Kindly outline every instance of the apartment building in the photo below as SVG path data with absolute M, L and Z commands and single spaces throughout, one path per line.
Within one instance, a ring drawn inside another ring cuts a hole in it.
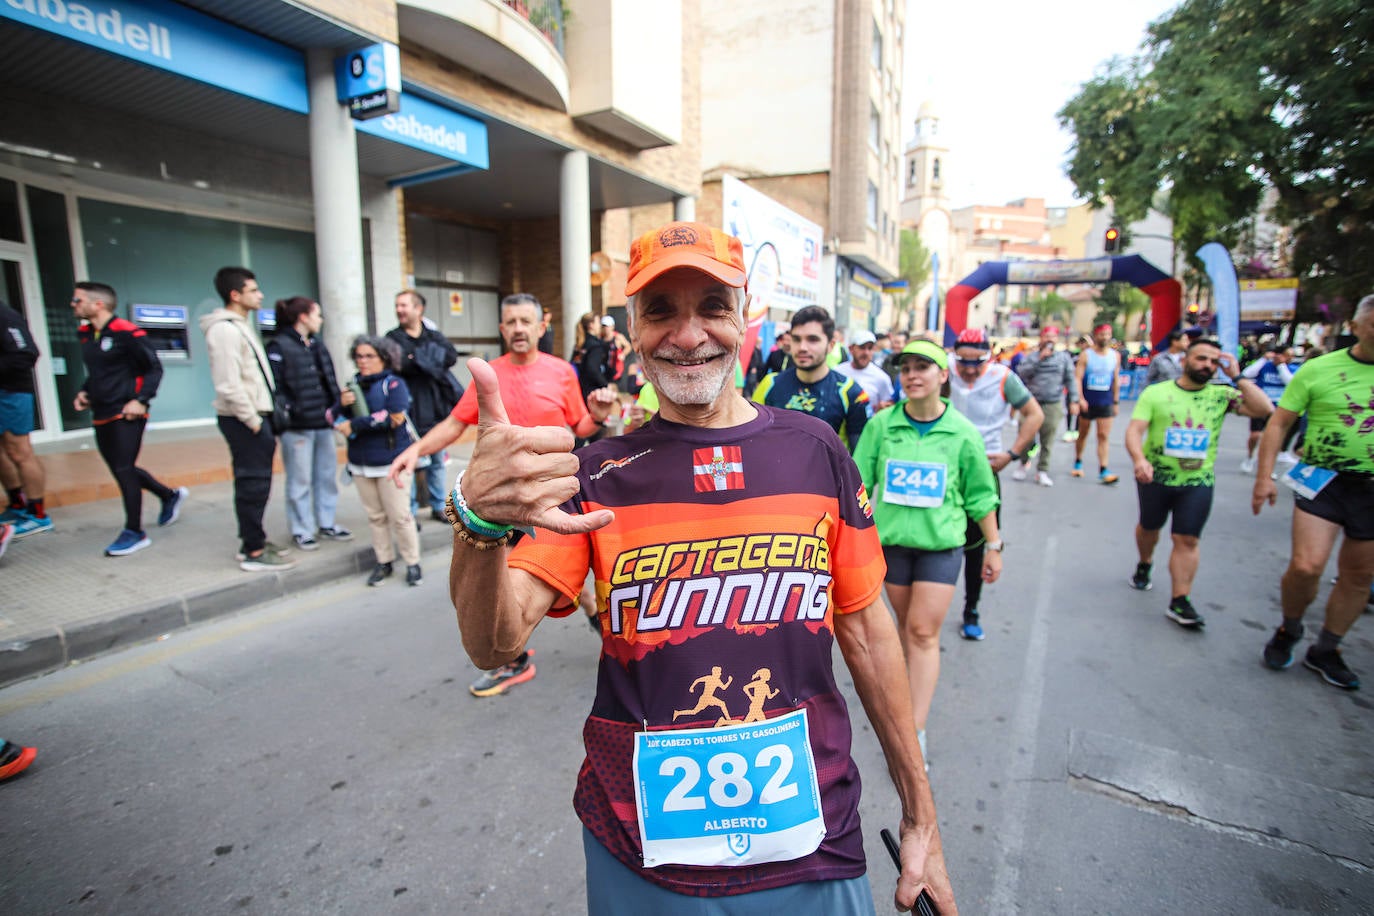
M 122 315 L 145 325 L 163 353 L 166 377 L 153 419 L 160 424 L 210 423 L 211 383 L 197 319 L 219 305 L 210 281 L 219 266 L 242 263 L 255 271 L 268 298 L 259 330 L 273 333 L 271 302 L 299 293 L 319 299 L 325 310 L 325 337 L 337 358 L 355 333 L 394 327 L 393 294 L 414 285 L 429 299 L 427 314 L 463 352 L 490 357 L 499 353 L 497 302 L 510 291 L 532 292 L 554 311 L 560 349 L 567 350 L 577 315 L 606 302 L 591 281 L 590 256 L 628 224 L 625 211 L 656 219 L 690 214 L 701 187 L 699 130 L 700 24 L 697 4 L 670 0 L 158 0 L 8 0 L 0 5 L 0 53 L 8 60 L 0 97 L 0 295 L 24 312 L 45 353 L 38 367 L 40 440 L 80 434 L 90 420 L 70 408 L 81 366 L 68 299 L 74 280 L 97 279 L 116 286 Z M 342 90 L 361 84 L 354 102 Z
M 819 225 L 821 251 L 814 253 L 818 266 L 815 300 L 831 309 L 839 326 L 850 329 L 873 328 L 883 305 L 882 284 L 897 277 L 900 194 L 900 114 L 905 5 L 891 0 L 778 0 L 765 4 L 743 4 L 726 0 L 702 0 L 701 37 L 704 56 L 701 77 L 701 131 L 702 191 L 697 211 L 703 220 L 727 227 L 725 178 L 738 180 L 792 214 L 789 225 Z M 773 308 L 769 318 L 784 319 L 789 308 Z

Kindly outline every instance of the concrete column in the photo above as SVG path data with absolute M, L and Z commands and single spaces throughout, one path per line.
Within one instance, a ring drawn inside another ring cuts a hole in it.
M 309 49 L 306 54 L 310 104 L 309 125 L 310 156 L 319 295 L 324 314 L 323 336 L 342 379 L 348 372 L 347 349 L 353 337 L 367 331 L 360 194 L 356 139 L 353 122 L 346 108 L 338 102 L 333 67 L 334 52 L 327 49 Z
M 688 196 L 674 198 L 674 220 L 691 222 L 696 220 L 695 198 Z
M 587 153 L 580 151 L 569 151 L 562 159 L 560 177 L 560 245 L 562 292 L 562 322 L 570 346 L 577 323 L 582 314 L 591 311 L 592 303 L 590 276 L 591 244 L 589 170 Z

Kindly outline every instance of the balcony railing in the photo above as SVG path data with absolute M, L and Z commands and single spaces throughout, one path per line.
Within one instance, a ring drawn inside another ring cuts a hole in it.
M 561 0 L 503 0 L 505 5 L 530 22 L 554 46 L 560 56 L 564 56 L 564 10 Z

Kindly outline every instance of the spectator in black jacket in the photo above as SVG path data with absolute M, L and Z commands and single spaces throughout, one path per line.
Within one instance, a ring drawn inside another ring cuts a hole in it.
M 395 309 L 399 325 L 385 335 L 400 347 L 399 375 L 406 384 L 410 395 L 409 416 L 421 437 L 447 416 L 462 395 L 462 388 L 449 370 L 457 362 L 458 352 L 441 332 L 424 323 L 425 299 L 417 290 L 407 289 L 396 295 Z M 443 514 L 447 491 L 445 474 L 446 452 L 441 451 L 433 455 L 428 467 L 418 468 L 411 498 L 411 512 L 419 519 L 419 471 L 423 470 L 431 518 L 447 523 Z
M 8 495 L 8 506 L 0 516 L 0 525 L 12 525 L 15 538 L 53 529 L 53 521 L 46 513 L 44 503 L 45 472 L 42 464 L 32 449 L 30 435 L 34 427 L 35 405 L 33 368 L 40 354 L 23 316 L 4 302 L 0 300 L 0 446 L 5 458 L 3 482 Z
M 593 391 L 613 384 L 615 376 L 615 324 L 612 316 L 603 316 L 596 327 L 600 333 L 590 335 L 586 338 L 578 374 L 582 394 L 584 399 Z
M 337 445 L 325 411 L 340 398 L 333 360 L 319 334 L 323 322 L 321 305 L 305 296 L 276 301 L 278 332 L 266 348 L 278 394 L 287 402 L 289 419 L 287 429 L 280 433 L 281 452 L 286 478 L 286 513 L 294 544 L 306 551 L 318 549 L 318 537 L 336 541 L 352 540 L 352 532 L 336 524 L 337 489 Z
M 97 448 L 120 488 L 125 514 L 124 528 L 104 552 L 106 556 L 125 556 L 151 545 L 142 525 L 142 490 L 149 490 L 162 501 L 158 521 L 161 527 L 175 522 L 189 492 L 186 488 L 171 489 L 136 465 L 152 399 L 156 396 L 163 369 L 143 330 L 128 320 L 112 315 L 118 299 L 114 288 L 97 282 L 77 282 L 70 302 L 75 315 L 83 321 L 77 332 L 87 376 L 73 401 L 77 411 L 91 410 Z

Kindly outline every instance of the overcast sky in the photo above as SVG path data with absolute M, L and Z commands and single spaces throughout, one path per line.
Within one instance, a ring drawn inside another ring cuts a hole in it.
M 1137 52 L 1148 24 L 1178 5 L 1179 0 L 1047 0 L 1037 4 L 1016 0 L 955 1 L 907 0 L 902 136 L 904 149 L 913 139 L 916 114 L 926 98 L 936 103 L 941 135 L 950 152 L 946 162 L 947 187 L 954 207 L 981 204 L 997 205 L 1023 197 L 1044 197 L 1051 206 L 1074 203 L 1073 187 L 1062 172 L 1071 136 L 1059 128 L 1055 114 L 1110 56 Z

